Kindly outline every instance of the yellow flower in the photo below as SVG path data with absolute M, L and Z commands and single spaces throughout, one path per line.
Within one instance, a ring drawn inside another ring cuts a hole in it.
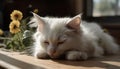
M 4 33 L 2 29 L 0 29 L 0 35 L 4 35 L 2 34 Z
M 9 26 L 10 32 L 13 34 L 18 33 L 20 30 L 20 22 L 16 20 L 15 20 L 11 22 Z
M 34 11 L 34 13 L 38 13 L 38 9 L 34 9 L 33 13 Z
M 10 15 L 11 16 L 11 20 L 21 20 L 23 16 L 22 12 L 18 10 L 14 10 Z

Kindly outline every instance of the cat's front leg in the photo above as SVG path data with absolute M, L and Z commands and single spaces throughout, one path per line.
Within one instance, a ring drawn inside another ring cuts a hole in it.
M 88 59 L 88 57 L 87 53 L 78 51 L 69 51 L 68 53 L 67 51 L 66 58 L 68 60 L 84 60 Z
M 35 47 L 33 55 L 34 55 L 34 57 L 41 59 L 49 58 L 48 57 L 48 55 L 45 50 L 41 47 Z
M 48 53 L 42 52 L 43 53 L 39 52 L 36 54 L 36 58 L 41 59 L 45 59 L 50 57 L 46 54 Z

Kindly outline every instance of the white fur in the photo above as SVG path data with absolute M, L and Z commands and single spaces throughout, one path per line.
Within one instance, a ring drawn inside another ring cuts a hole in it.
M 40 51 L 40 53 L 44 52 L 43 48 L 40 46 L 39 48 L 40 42 L 39 43 L 40 39 L 39 32 L 36 32 L 33 36 L 35 41 L 34 46 L 34 51 L 35 49 L 33 56 L 37 57 L 37 55 Z
M 77 51 L 71 51 L 67 53 L 66 58 L 69 60 L 86 60 L 88 57 L 86 53 Z
M 85 33 L 85 36 L 89 38 L 90 37 L 91 37 L 90 40 L 92 37 L 92 41 L 93 39 L 96 40 L 92 42 L 94 42 L 100 39 L 101 39 L 101 44 L 100 42 L 99 47 L 101 47 L 106 51 L 108 52 L 106 53 L 113 54 L 118 53 L 119 49 L 119 48 L 118 44 L 116 44 L 112 36 L 111 36 L 107 33 L 104 32 L 100 26 L 95 23 L 87 23 L 85 21 L 83 25 L 80 26 L 82 26 Z
M 72 38 L 72 42 L 68 43 L 66 41 L 66 44 L 64 45 L 59 46 L 57 50 L 58 52 L 55 53 L 55 57 L 57 57 L 64 53 L 65 50 L 69 50 L 70 49 L 71 51 L 66 52 L 66 59 L 71 60 L 77 60 L 81 59 L 81 58 L 85 60 L 90 57 L 100 57 L 104 55 L 102 54 L 117 54 L 119 50 L 119 46 L 115 43 L 114 39 L 107 33 L 103 32 L 103 31 L 99 25 L 95 23 L 88 23 L 83 21 L 80 25 L 80 26 L 82 33 L 81 35 L 72 34 L 72 32 L 70 35 L 74 36 L 69 38 L 68 37 L 64 37 L 69 40 L 70 42 Z M 52 18 L 46 17 L 41 19 L 43 20 L 43 21 L 48 24 L 45 29 L 44 28 L 42 32 L 38 31 L 37 30 L 35 34 L 34 35 L 35 43 L 34 41 L 33 55 L 36 57 L 41 58 L 45 58 L 47 54 L 48 56 L 47 50 L 45 44 L 41 43 L 47 38 L 49 38 L 50 42 L 50 44 L 54 44 L 55 43 L 51 43 L 56 41 L 56 37 L 59 37 L 57 36 L 65 33 L 60 33 L 60 32 L 62 28 L 62 31 L 66 30 L 70 31 L 64 27 L 66 26 L 64 25 L 68 24 L 66 23 L 72 19 L 73 18 Z M 36 20 L 35 19 L 32 21 L 36 23 Z M 34 25 L 30 27 L 36 26 L 38 25 Z M 78 51 L 73 51 L 76 50 Z M 39 53 L 39 57 L 38 55 Z M 74 50 L 71 50 L 72 49 Z

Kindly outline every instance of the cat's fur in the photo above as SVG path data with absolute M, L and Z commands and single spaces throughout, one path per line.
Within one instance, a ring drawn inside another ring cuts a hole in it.
M 37 26 L 37 30 L 33 37 L 35 41 L 32 50 L 33 48 L 33 56 L 35 56 L 37 58 L 45 58 L 49 57 L 54 58 L 58 58 L 62 55 L 65 54 L 65 58 L 69 60 L 85 60 L 89 58 L 90 57 L 100 57 L 104 55 L 105 54 L 117 54 L 119 50 L 119 49 L 118 45 L 114 42 L 113 38 L 107 33 L 106 33 L 102 30 L 100 26 L 95 23 L 92 23 L 82 22 L 81 17 L 81 15 L 78 15 L 72 18 L 67 17 L 63 18 L 55 18 L 45 17 L 41 17 L 34 13 L 33 12 L 34 17 L 31 21 L 30 23 L 34 22 L 36 23 L 30 26 Z

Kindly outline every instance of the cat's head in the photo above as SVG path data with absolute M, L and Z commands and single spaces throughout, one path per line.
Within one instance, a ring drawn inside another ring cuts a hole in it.
M 36 14 L 33 13 L 35 19 L 36 19 L 38 26 L 37 24 L 38 28 L 37 26 L 37 32 L 41 33 L 38 35 L 42 38 L 40 38 L 40 43 L 45 50 L 48 55 L 53 58 L 59 57 L 59 56 L 63 54 L 67 51 L 72 49 L 76 49 L 76 46 L 79 45 L 80 36 L 82 32 L 80 29 L 81 20 L 81 16 L 79 15 L 76 16 L 72 18 L 56 18 L 44 17 L 46 18 L 41 17 Z

